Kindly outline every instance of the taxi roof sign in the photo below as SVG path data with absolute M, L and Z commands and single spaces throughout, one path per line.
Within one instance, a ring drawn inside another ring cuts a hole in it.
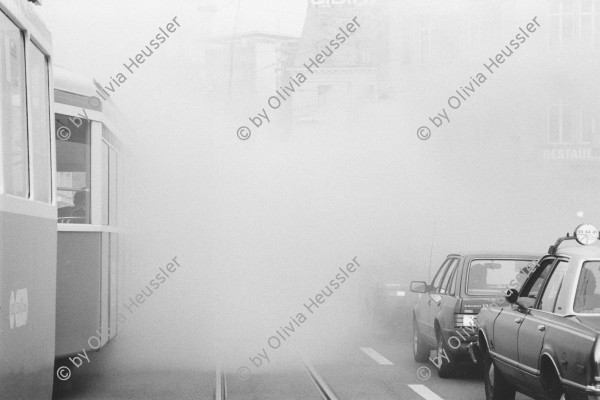
M 599 237 L 599 232 L 597 228 L 593 225 L 589 224 L 580 224 L 575 230 L 574 236 L 577 242 L 582 245 L 590 245 L 597 241 Z
M 577 226 L 572 237 L 568 232 L 565 237 L 561 237 L 557 239 L 554 245 L 550 246 L 548 253 L 551 255 L 555 255 L 557 250 L 559 246 L 563 241 L 570 240 L 576 240 L 579 244 L 584 245 L 591 245 L 599 239 L 599 232 L 594 225 L 588 224 L 582 224 Z

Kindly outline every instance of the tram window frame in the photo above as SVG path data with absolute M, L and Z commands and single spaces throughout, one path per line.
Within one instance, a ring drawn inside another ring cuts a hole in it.
M 118 205 L 118 164 L 119 152 L 113 147 L 111 146 L 109 156 L 109 224 L 112 226 L 116 226 L 118 223 L 117 209 Z
M 52 193 L 53 182 L 52 171 L 52 151 L 50 111 L 50 77 L 48 56 L 31 40 L 26 50 L 26 60 L 28 72 L 29 102 L 29 111 L 32 123 L 29 130 L 30 144 L 32 154 L 30 184 L 33 190 L 33 200 L 48 204 L 52 203 L 53 198 Z
M 91 224 L 92 192 L 92 121 L 65 114 L 55 113 L 56 156 L 57 172 L 56 182 L 57 189 L 58 223 Z M 67 209 L 75 206 L 74 202 L 77 192 L 85 192 L 83 216 L 79 215 L 81 210 Z M 74 206 L 60 206 L 61 196 L 71 202 Z M 68 154 L 75 154 L 72 159 L 65 163 L 62 158 Z M 71 197 L 60 192 L 74 192 Z M 83 168 L 70 170 L 69 169 L 83 166 Z M 70 172 L 79 174 L 66 175 Z M 61 209 L 66 215 L 61 216 Z M 68 185 L 62 182 L 71 181 Z M 67 147 L 65 143 L 73 144 Z M 80 145 L 75 148 L 75 143 Z M 77 211 L 77 215 L 72 214 Z M 77 157 L 83 160 L 81 162 Z
M 27 71 L 27 63 L 26 38 L 25 34 L 4 12 L 0 11 L 0 31 L 4 33 L 0 38 L 0 62 L 2 73 L 0 78 L 0 138 L 0 152 L 2 159 L 0 166 L 0 193 L 28 199 L 31 193 L 30 148 L 28 126 Z M 5 104 L 1 99 L 10 99 L 10 104 Z M 17 90 L 13 92 L 10 87 L 15 85 Z M 20 108 L 19 112 L 15 113 L 14 108 Z M 5 118 L 16 114 L 16 118 Z M 13 56 L 16 63 L 13 67 Z M 17 157 L 16 163 L 14 157 L 15 153 Z M 4 121 L 9 121 L 6 125 Z
M 110 177 L 110 151 L 111 149 L 108 143 L 103 139 L 101 141 L 102 150 L 102 154 L 101 171 L 102 176 L 101 199 L 100 198 L 102 212 L 101 213 L 101 224 L 107 226 L 109 225 L 109 216 L 110 212 L 109 205 Z

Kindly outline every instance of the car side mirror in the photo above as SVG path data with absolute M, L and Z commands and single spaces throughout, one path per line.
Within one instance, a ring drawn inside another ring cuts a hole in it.
M 429 291 L 429 289 L 427 283 L 423 281 L 412 281 L 410 287 L 411 292 L 420 293 L 425 293 Z
M 506 291 L 505 296 L 506 301 L 507 301 L 511 304 L 515 304 L 517 301 L 519 297 L 519 293 L 515 288 L 511 288 Z
M 527 310 L 533 307 L 535 303 L 535 299 L 534 298 L 526 297 L 520 297 L 516 300 L 515 304 L 520 308 L 524 310 Z

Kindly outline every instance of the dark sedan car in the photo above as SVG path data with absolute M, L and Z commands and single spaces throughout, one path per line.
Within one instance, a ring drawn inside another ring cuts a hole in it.
M 598 231 L 593 228 L 577 229 L 579 244 L 559 246 L 562 241 L 573 239 L 571 235 L 560 239 L 539 262 L 520 290 L 510 289 L 505 299 L 513 305 L 485 307 L 476 319 L 479 326 L 478 345 L 484 359 L 485 371 L 484 375 L 486 399 L 514 400 L 516 390 L 537 399 L 600 399 L 600 245 L 586 245 L 598 238 Z M 594 240 L 590 239 L 590 231 Z
M 483 306 L 493 302 L 509 288 L 519 286 L 523 271 L 540 257 L 532 254 L 504 253 L 471 253 L 449 254 L 430 284 L 420 281 L 411 282 L 411 291 L 421 293 L 413 311 L 413 347 L 415 361 L 423 362 L 430 358 L 430 350 L 437 349 L 437 357 L 431 360 L 437 367 L 439 377 L 449 377 L 459 361 L 475 360 L 469 347 L 478 340 L 475 318 Z

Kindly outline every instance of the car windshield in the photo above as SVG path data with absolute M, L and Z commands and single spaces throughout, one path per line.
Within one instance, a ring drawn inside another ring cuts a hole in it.
M 574 312 L 579 313 L 600 313 L 600 289 L 597 284 L 600 279 L 600 261 L 588 261 L 583 263 L 582 268 L 577 287 L 573 308 Z
M 518 288 L 520 287 L 533 267 L 533 260 L 527 259 L 480 259 L 476 260 L 472 260 L 469 266 L 467 285 L 467 294 L 476 295 L 494 295 L 502 293 L 509 287 Z

